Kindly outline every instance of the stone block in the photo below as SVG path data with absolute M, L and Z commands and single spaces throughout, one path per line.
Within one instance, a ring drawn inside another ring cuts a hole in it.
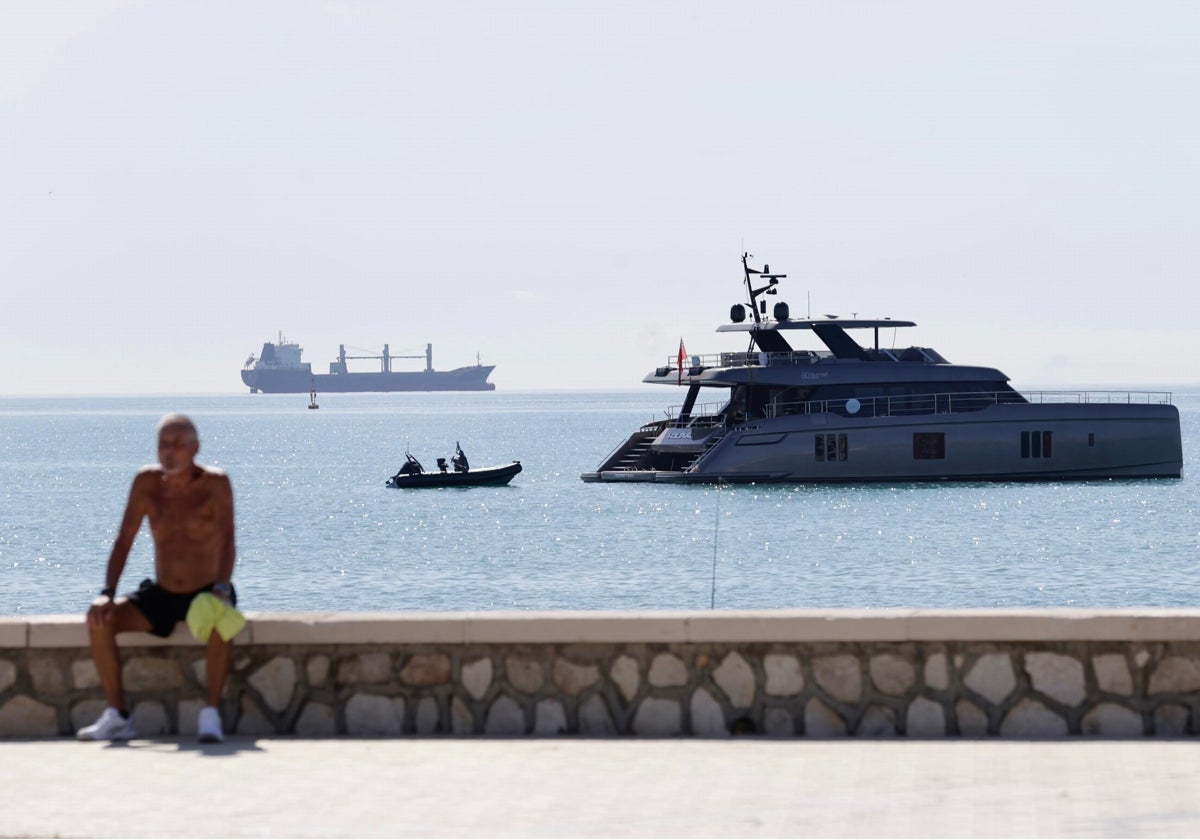
M 623 654 L 617 658 L 610 670 L 610 676 L 613 682 L 617 687 L 622 697 L 627 703 L 632 701 L 637 695 L 640 685 L 640 671 L 637 660 L 630 656 Z
M 928 688 L 938 691 L 946 691 L 950 686 L 948 660 L 946 654 L 942 652 L 937 652 L 932 654 L 926 659 L 924 667 L 924 682 Z
M 983 737 L 989 734 L 989 721 L 986 713 L 975 704 L 966 700 L 958 700 L 954 707 L 956 721 L 959 734 L 968 737 Z
M 669 737 L 681 734 L 682 728 L 682 710 L 679 702 L 671 699 L 648 697 L 638 705 L 632 724 L 633 734 L 645 737 Z
M 333 708 L 327 704 L 316 702 L 307 702 L 303 707 L 294 725 L 294 731 L 297 736 L 319 738 L 337 736 L 336 714 Z
M 388 681 L 391 676 L 391 656 L 384 652 L 372 652 L 360 654 L 339 664 L 337 678 L 338 684 L 376 684 Z
M 660 688 L 686 685 L 688 681 L 688 670 L 686 664 L 678 656 L 668 653 L 660 653 L 653 658 L 649 671 L 648 678 L 650 685 Z
M 461 669 L 461 681 L 468 694 L 475 700 L 482 700 L 491 686 L 494 668 L 491 659 L 486 656 L 470 663 L 463 665 Z
M 897 734 L 895 716 L 894 712 L 889 708 L 881 706 L 870 706 L 860 720 L 855 732 L 856 736 L 868 738 L 878 738 L 893 737 Z
M 591 736 L 609 736 L 617 734 L 617 729 L 607 707 L 601 697 L 594 694 L 579 706 L 579 718 L 580 734 Z
M 533 734 L 541 736 L 549 736 L 565 734 L 568 730 L 565 711 L 560 700 L 547 698 L 540 701 L 536 704 L 534 712 L 534 723 Z
M 544 673 L 541 663 L 532 659 L 510 656 L 505 658 L 505 670 L 509 684 L 516 690 L 526 694 L 534 694 L 540 690 L 544 682 Z
M 39 737 L 50 737 L 59 735 L 56 709 L 24 695 L 18 695 L 11 698 L 0 707 L 0 737 L 34 738 Z
M 494 700 L 489 708 L 485 719 L 484 728 L 485 734 L 493 736 L 510 737 L 524 735 L 526 731 L 525 714 L 519 703 L 511 697 L 502 694 Z
M 1200 663 L 1195 659 L 1173 656 L 1164 658 L 1154 669 L 1150 678 L 1148 691 L 1149 695 L 1184 693 L 1194 692 L 1200 689 Z
M 562 658 L 556 658 L 553 666 L 552 677 L 556 686 L 567 695 L 576 696 L 599 681 L 601 673 L 596 665 L 579 665 Z
M 184 685 L 184 676 L 181 666 L 175 660 L 157 657 L 133 657 L 125 663 L 122 670 L 123 682 L 126 690 L 132 692 L 161 692 L 178 688 Z
M 963 681 L 966 686 L 993 704 L 1000 704 L 1012 693 L 1016 686 L 1016 680 L 1011 660 L 1007 653 L 989 653 L 979 657 L 967 673 Z
M 1121 654 L 1112 653 L 1096 655 L 1091 659 L 1099 691 L 1125 696 L 1133 696 L 1133 681 L 1126 657 Z
M 178 734 L 186 736 L 196 736 L 198 729 L 198 718 L 201 708 L 206 704 L 198 699 L 186 699 L 180 701 L 177 706 L 177 727 Z M 228 724 L 224 720 L 223 725 Z
M 856 657 L 846 654 L 820 657 L 814 659 L 812 665 L 814 677 L 818 686 L 835 699 L 848 703 L 858 703 L 862 696 L 862 676 L 860 664 Z
M 724 712 L 719 702 L 704 688 L 698 688 L 692 695 L 690 703 L 691 727 L 691 733 L 696 736 L 711 738 L 729 736 L 729 730 L 726 724 Z
M 83 690 L 101 687 L 99 678 L 92 658 L 74 660 L 71 665 L 73 688 Z
M 205 659 L 203 657 L 192 660 L 191 665 L 192 672 L 197 684 L 202 687 L 206 686 L 207 682 L 206 677 L 206 670 L 207 664 Z
M 266 736 L 276 734 L 275 728 L 265 716 L 257 703 L 251 697 L 243 695 L 240 704 L 240 712 L 238 716 L 235 730 L 236 734 L 243 736 Z M 229 730 L 229 720 L 223 720 L 223 726 Z
M 63 694 L 65 682 L 62 670 L 58 662 L 50 657 L 32 657 L 28 664 L 28 670 L 33 687 L 35 695 L 42 698 L 51 697 L 57 697 Z
M 1097 705 L 1084 715 L 1081 722 L 1081 730 L 1083 735 L 1126 738 L 1143 736 L 1144 727 L 1141 714 L 1129 708 L 1110 702 L 1105 702 Z
M 451 699 L 451 730 L 454 735 L 467 735 L 474 733 L 474 717 L 472 711 L 460 697 L 456 696 Z
M 756 678 L 753 670 L 747 661 L 736 650 L 724 657 L 720 664 L 713 672 L 713 678 L 735 709 L 746 709 L 753 704 L 756 692 Z
M 1060 738 L 1066 736 L 1069 730 L 1065 719 L 1038 701 L 1031 698 L 1024 698 L 1006 714 L 1000 725 L 1000 735 L 1004 737 L 1019 738 Z
M 795 736 L 795 723 L 791 713 L 788 709 L 777 707 L 767 707 L 764 712 L 763 723 L 764 734 L 771 737 L 781 737 L 790 738 Z
M 402 731 L 402 706 L 400 716 L 391 698 L 361 693 L 356 693 L 345 703 L 345 718 L 347 734 L 354 736 L 399 736 Z
M 818 698 L 813 698 L 805 706 L 804 713 L 805 735 L 809 737 L 822 738 L 831 738 L 845 736 L 847 731 L 846 721 L 832 708 Z
M 8 690 L 11 686 L 15 684 L 17 675 L 17 667 L 15 663 L 4 659 L 0 659 L 0 694 Z
M 1086 697 L 1086 688 L 1083 663 L 1073 657 L 1053 652 L 1032 652 L 1027 654 L 1024 659 L 1025 670 L 1029 676 L 1034 689 L 1048 697 L 1070 707 L 1078 706 Z
M 1187 729 L 1190 716 L 1190 712 L 1186 707 L 1174 704 L 1164 704 L 1155 710 L 1153 721 L 1153 735 L 1161 737 L 1179 737 L 1187 734 Z
M 71 706 L 69 715 L 72 733 L 97 721 L 106 708 L 106 701 L 102 699 L 86 699 Z
M 765 692 L 772 696 L 794 696 L 800 694 L 804 688 L 804 680 L 801 664 L 797 656 L 787 654 L 770 653 L 764 656 L 763 661 L 765 676 Z
M 253 673 L 247 681 L 259 694 L 268 708 L 276 712 L 282 712 L 288 707 L 296 687 L 297 677 L 295 662 L 288 656 L 276 656 Z
M 907 736 L 913 738 L 940 738 L 946 736 L 946 717 L 945 710 L 942 705 L 926 697 L 917 697 L 909 705 L 906 712 L 905 727 Z
M 433 735 L 439 731 L 440 723 L 440 715 L 437 700 L 433 697 L 422 697 L 417 704 L 415 718 L 415 730 L 418 735 Z
M 171 728 L 165 708 L 160 701 L 144 701 L 136 704 L 131 713 L 131 718 L 139 738 L 152 738 L 169 734 Z
M 407 685 L 421 687 L 427 687 L 446 684 L 451 680 L 451 663 L 449 657 L 444 654 L 418 654 L 411 656 L 400 671 L 400 680 Z
M 309 686 L 318 687 L 323 685 L 328 677 L 331 663 L 329 657 L 323 654 L 319 654 L 314 656 L 309 657 L 305 664 L 307 682 Z
M 915 683 L 915 669 L 911 662 L 897 655 L 886 653 L 870 657 L 868 665 L 868 671 L 875 686 L 880 692 L 892 696 L 902 696 L 912 688 Z

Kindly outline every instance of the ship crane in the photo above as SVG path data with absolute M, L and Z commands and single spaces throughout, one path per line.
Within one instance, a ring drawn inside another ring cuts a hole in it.
M 432 344 L 427 344 L 425 353 L 421 355 L 395 355 L 390 353 L 390 345 L 384 344 L 382 354 L 364 355 L 348 355 L 345 350 L 345 345 L 340 343 L 337 362 L 342 372 L 347 373 L 346 360 L 379 360 L 381 364 L 381 371 L 385 373 L 392 372 L 391 363 L 392 359 L 417 359 L 424 358 L 426 362 L 426 372 L 432 372 Z

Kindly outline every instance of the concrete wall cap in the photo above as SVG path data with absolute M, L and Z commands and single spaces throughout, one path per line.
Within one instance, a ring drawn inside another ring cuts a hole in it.
M 514 644 L 804 642 L 998 641 L 1124 641 L 1143 642 L 1200 640 L 1200 610 L 1172 609 L 995 609 L 929 610 L 895 609 L 869 610 L 832 609 L 824 610 L 701 611 L 396 612 L 382 613 L 322 612 L 247 612 L 248 627 L 236 641 L 255 644 Z M 0 647 L 88 647 L 87 631 L 81 615 L 46 615 L 0 619 Z M 122 646 L 198 645 L 181 623 L 169 640 L 138 633 L 122 638 Z

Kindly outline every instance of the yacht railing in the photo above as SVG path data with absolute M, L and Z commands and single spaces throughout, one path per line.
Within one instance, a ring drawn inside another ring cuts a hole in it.
M 1170 405 L 1173 400 L 1173 392 L 1109 391 L 1036 391 L 1021 393 L 1030 402 L 1043 403 L 1122 404 L 1151 404 Z
M 694 372 L 704 369 L 721 367 L 777 366 L 782 365 L 810 365 L 821 359 L 832 358 L 832 354 L 827 351 L 818 352 L 805 350 L 800 351 L 765 353 L 767 352 L 724 352 L 717 354 L 691 355 L 683 359 L 683 371 Z M 677 370 L 679 365 L 677 356 L 668 358 L 667 363 L 661 370 Z
M 835 357 L 830 351 L 795 350 L 783 352 L 764 352 L 758 351 L 736 352 L 725 352 L 714 354 L 690 355 L 683 359 L 683 370 L 695 373 L 702 369 L 721 367 L 726 368 L 809 365 Z M 905 348 L 864 348 L 868 360 L 881 361 L 911 361 L 931 363 L 945 362 L 944 358 L 931 348 L 909 347 Z M 668 357 L 667 364 L 658 370 L 677 370 L 679 366 L 678 356 Z
M 684 419 L 682 406 L 673 406 L 666 410 L 667 420 L 667 425 L 679 428 L 720 428 L 725 426 L 726 416 L 721 412 L 728 406 L 728 402 L 695 403 Z
M 769 403 L 764 407 L 763 416 L 770 418 L 793 415 L 834 413 L 845 416 L 888 417 L 975 412 L 994 405 L 1035 403 L 1041 404 L 1171 404 L 1172 392 L 1094 391 L 1043 391 L 1020 393 L 1013 391 L 988 391 L 984 392 L 946 392 L 916 395 L 883 396 Z M 670 407 L 666 411 L 668 425 L 680 425 L 692 428 L 718 427 L 727 423 L 728 403 L 694 405 L 685 423 L 680 420 L 681 407 Z

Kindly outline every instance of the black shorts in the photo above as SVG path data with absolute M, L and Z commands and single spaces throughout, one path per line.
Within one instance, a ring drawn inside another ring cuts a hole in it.
M 175 593 L 167 591 L 150 579 L 144 579 L 136 591 L 128 595 L 129 601 L 144 615 L 151 625 L 150 633 L 164 638 L 170 636 L 178 622 L 184 621 L 192 601 L 199 593 L 212 591 L 214 583 L 192 593 Z M 230 604 L 236 605 L 236 593 L 231 587 Z

